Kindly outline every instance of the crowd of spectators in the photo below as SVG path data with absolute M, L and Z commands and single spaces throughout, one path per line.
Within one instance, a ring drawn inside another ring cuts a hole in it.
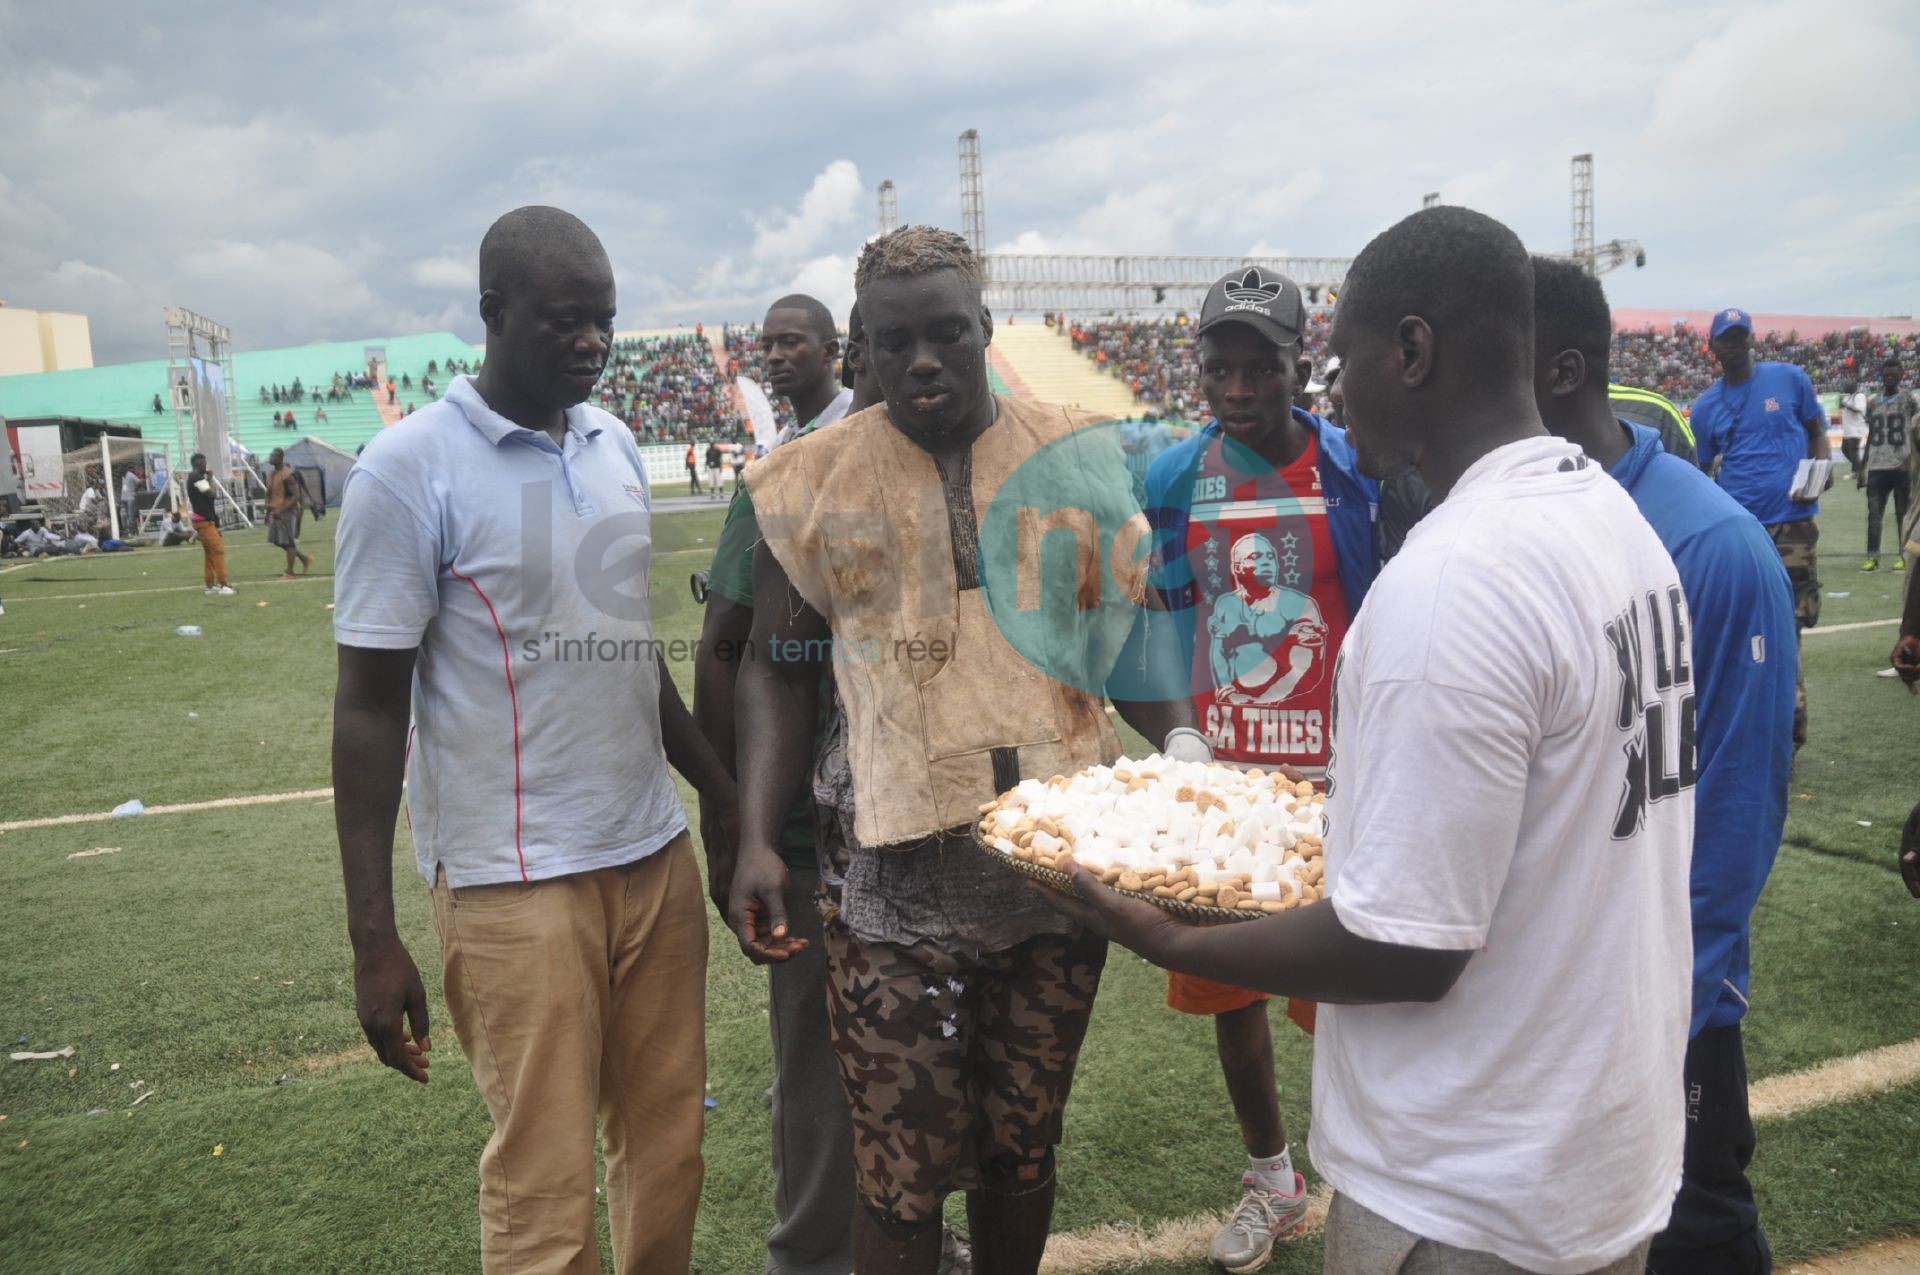
M 721 375 L 703 328 L 697 327 L 693 333 L 619 340 L 615 343 L 596 391 L 600 407 L 627 422 L 641 444 L 713 438 L 734 441 L 745 438 L 745 426 L 734 404 L 730 381 Z
M 768 374 L 765 355 L 760 345 L 762 332 L 758 324 L 740 325 L 723 325 L 723 340 L 728 362 L 727 375 L 729 382 L 744 376 L 767 388 Z M 775 396 L 769 388 L 768 393 L 778 427 L 783 430 L 797 423 L 792 406 L 786 399 Z
M 1615 331 L 1609 374 L 1614 382 L 1653 389 L 1684 405 L 1690 403 L 1719 378 L 1719 368 L 1709 352 L 1707 334 L 1685 323 L 1668 328 L 1652 327 Z M 1799 365 L 1808 375 L 1818 393 L 1844 393 L 1859 384 L 1871 381 L 1885 357 L 1900 350 L 1902 337 L 1857 329 L 1804 338 L 1796 332 L 1769 332 L 1755 339 L 1755 359 Z
M 1048 325 L 1062 328 L 1075 348 L 1127 384 L 1147 413 L 1176 420 L 1203 420 L 1208 414 L 1197 378 L 1195 342 L 1192 318 L 1183 312 L 1166 319 L 1138 320 L 1113 319 L 1073 321 L 1061 316 L 1047 316 Z M 1331 322 L 1330 311 L 1310 312 L 1305 345 L 1317 368 L 1324 361 Z
M 1208 414 L 1198 384 L 1192 320 L 1183 312 L 1170 318 L 1076 320 L 1050 315 L 1047 322 L 1063 331 L 1075 348 L 1128 385 L 1145 411 L 1176 420 L 1201 420 Z M 1610 371 L 1613 382 L 1657 390 L 1685 406 L 1719 378 L 1719 368 L 1710 355 L 1706 334 L 1684 323 L 1668 328 L 1638 328 L 1615 332 Z M 1901 349 L 1902 337 L 1855 330 L 1812 337 L 1770 331 L 1756 339 L 1756 359 L 1793 363 L 1805 370 L 1819 392 L 1843 392 L 1870 379 L 1887 355 Z M 1318 372 L 1325 364 L 1332 312 L 1322 310 L 1309 314 L 1306 350 Z

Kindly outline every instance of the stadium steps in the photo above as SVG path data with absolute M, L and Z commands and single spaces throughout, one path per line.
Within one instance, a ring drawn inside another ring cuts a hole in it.
M 368 391 L 356 391 L 352 403 L 325 404 L 329 420 L 322 425 L 314 421 L 315 403 L 286 404 L 260 403 L 261 386 L 290 385 L 297 378 L 306 386 L 329 386 L 334 374 L 364 367 L 366 347 L 383 346 L 394 374 L 409 370 L 417 382 L 427 362 L 477 358 L 473 345 L 445 332 L 395 337 L 376 337 L 275 350 L 243 352 L 234 356 L 238 419 L 230 423 L 230 434 L 242 445 L 262 454 L 308 434 L 352 453 L 385 425 Z M 167 360 L 157 359 L 85 369 L 0 376 L 0 416 L 12 420 L 62 416 L 106 420 L 137 426 L 145 435 L 171 443 L 176 439 L 172 410 L 156 414 L 150 409 L 154 394 L 167 395 Z M 297 427 L 291 431 L 273 427 L 272 414 L 293 408 Z
M 1074 350 L 1066 336 L 1040 322 L 995 326 L 992 349 L 999 351 L 1003 361 L 1002 376 L 1016 396 L 1075 407 L 1121 419 L 1135 417 L 1140 411 L 1130 390 L 1117 379 L 1100 371 L 1093 362 Z

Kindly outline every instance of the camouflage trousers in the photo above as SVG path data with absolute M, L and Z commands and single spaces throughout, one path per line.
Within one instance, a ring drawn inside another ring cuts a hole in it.
M 1818 624 L 1821 602 L 1821 588 L 1817 573 L 1817 554 L 1818 526 L 1812 518 L 1769 525 L 1767 529 L 1785 565 L 1794 593 L 1797 630 L 1803 631 Z M 1803 670 L 1797 681 L 1792 741 L 1796 750 L 1806 742 L 1808 729 L 1808 705 Z
M 853 1115 L 856 1186 L 867 1210 L 893 1223 L 911 1225 L 939 1218 L 946 1194 L 980 1186 L 983 1178 L 1018 1183 L 1021 1169 L 1038 1169 L 1061 1139 L 1064 1109 L 1107 954 L 1106 940 L 1096 935 L 1041 935 L 985 957 L 961 959 L 928 942 L 905 946 L 861 940 L 836 921 L 826 927 L 829 1017 L 833 1045 Z

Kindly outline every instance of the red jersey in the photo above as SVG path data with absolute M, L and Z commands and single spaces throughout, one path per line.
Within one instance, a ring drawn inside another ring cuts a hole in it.
M 1296 460 L 1280 471 L 1244 472 L 1224 454 L 1247 460 L 1248 451 L 1223 441 L 1208 448 L 1195 480 L 1187 533 L 1188 560 L 1196 586 L 1192 689 L 1198 721 L 1221 761 L 1292 765 L 1316 780 L 1324 775 L 1330 738 L 1330 712 L 1335 658 L 1350 621 L 1328 522 L 1315 436 Z

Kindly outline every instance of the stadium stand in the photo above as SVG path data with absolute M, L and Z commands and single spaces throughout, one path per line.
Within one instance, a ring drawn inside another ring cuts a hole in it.
M 1002 381 L 1011 385 L 1017 381 L 1028 395 L 1037 400 L 1078 407 L 1120 419 L 1136 416 L 1141 410 L 1132 392 L 1077 356 L 1070 342 L 1059 337 L 1055 330 L 1039 322 L 996 324 L 991 348 L 1002 362 Z M 1013 376 L 1004 375 L 1010 366 Z
M 229 423 L 233 439 L 260 455 L 307 434 L 351 454 L 384 426 L 373 390 L 355 389 L 349 399 L 274 403 L 261 401 L 260 390 L 300 383 L 303 390 L 331 387 L 335 374 L 364 373 L 366 348 L 383 347 L 392 377 L 408 376 L 417 388 L 399 392 L 398 409 L 429 399 L 418 386 L 429 362 L 438 365 L 456 359 L 477 363 L 478 354 L 471 344 L 445 333 L 328 343 L 286 349 L 237 353 L 234 358 L 238 420 Z M 152 402 L 167 395 L 167 361 L 150 360 L 95 368 L 0 377 L 0 415 L 12 420 L 58 416 L 100 419 L 133 425 L 163 442 L 174 440 L 172 410 L 155 413 Z M 276 426 L 273 419 L 294 412 L 294 429 Z M 316 408 L 325 410 L 326 421 L 316 420 Z
M 1130 391 L 1142 408 L 1180 419 L 1199 419 L 1206 414 L 1196 381 L 1190 326 L 1184 315 L 1169 319 L 1063 319 L 1056 326 L 1021 330 L 1023 339 L 1042 333 L 1057 340 L 1063 330 L 1068 344 Z M 1807 336 L 1797 329 L 1766 331 L 1758 341 L 1757 358 L 1801 365 L 1821 393 L 1844 392 L 1853 381 L 1869 382 L 1886 354 L 1913 347 L 1920 336 L 1898 330 L 1905 324 L 1865 320 L 1809 319 L 1823 328 Z M 1685 407 L 1717 379 L 1720 371 L 1710 355 L 1704 328 L 1689 321 L 1651 322 L 1629 311 L 1615 334 L 1610 376 L 1617 383 L 1655 389 Z M 1331 317 L 1329 311 L 1310 314 L 1306 348 L 1317 369 L 1324 365 Z

